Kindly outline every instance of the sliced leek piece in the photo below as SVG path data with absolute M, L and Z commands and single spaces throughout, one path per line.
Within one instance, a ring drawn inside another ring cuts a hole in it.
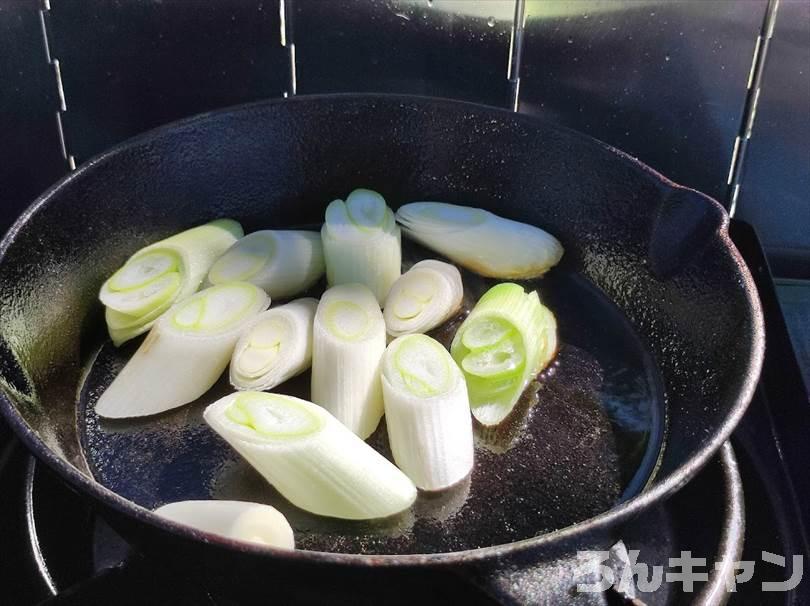
M 457 483 L 469 474 L 473 465 L 473 436 L 469 401 L 464 377 L 447 350 L 439 343 L 426 335 L 414 334 L 400 337 L 389 344 L 382 361 L 382 380 L 387 431 L 395 461 L 418 488 L 429 491 L 441 490 Z
M 426 332 L 443 323 L 459 310 L 463 296 L 463 287 L 460 273 L 455 266 L 437 260 L 425 260 L 415 264 L 393 284 L 385 303 L 384 317 L 388 334 L 395 337 L 406 334 Z
M 381 195 L 370 190 L 356 188 L 345 200 L 335 200 L 326 208 L 325 219 L 321 232 L 325 256 L 327 280 L 330 286 L 351 283 L 365 284 L 374 294 L 379 304 L 383 303 L 392 285 L 401 274 L 401 232 L 394 219 L 394 215 Z
M 230 365 L 230 382 L 236 388 L 242 390 L 269 390 L 309 368 L 312 360 L 312 339 L 313 323 L 318 303 L 315 298 L 302 298 L 259 314 L 244 331 L 236 344 Z
M 479 301 L 457 331 L 451 346 L 451 355 L 463 371 L 466 379 L 472 413 L 484 426 L 496 426 L 507 417 L 529 382 L 550 362 L 557 350 L 556 322 L 552 312 L 542 305 L 536 292 L 526 293 L 521 286 L 511 283 L 502 283 L 490 289 Z
M 483 276 L 512 279 L 526 279 L 540 276 L 559 262 L 563 254 L 563 247 L 557 239 L 540 228 L 500 217 L 486 210 L 437 202 L 414 202 L 402 206 L 397 212 L 396 218 L 408 236 L 427 247 L 442 254 L 457 263 Z
M 384 410 L 380 377 L 380 362 L 386 346 L 385 324 L 376 300 L 370 290 L 362 284 L 343 284 L 327 290 L 320 300 L 314 321 L 311 387 L 311 401 L 324 407 L 352 431 L 364 439 L 371 435 L 378 425 Z
M 119 346 L 125 342 L 143 333 L 145 324 L 151 326 L 158 317 L 171 307 L 171 301 L 167 301 L 144 316 L 134 316 L 121 313 L 110 308 L 105 308 L 105 316 L 109 334 L 115 346 Z
M 324 273 L 325 269 L 321 236 L 317 232 L 293 230 L 264 230 L 249 234 L 237 242 L 219 259 L 212 266 L 208 274 L 208 283 L 217 284 L 234 281 L 246 281 L 263 288 L 272 299 L 289 298 L 306 290 L 315 284 Z
M 170 503 L 157 508 L 154 513 L 164 518 L 199 530 L 235 540 L 284 549 L 295 549 L 293 530 L 284 515 L 271 506 L 251 502 L 216 500 L 189 500 Z
M 203 414 L 206 422 L 271 483 L 282 495 L 299 508 L 321 515 L 352 520 L 381 518 L 399 513 L 411 506 L 416 498 L 416 489 L 411 481 L 395 466 L 358 437 L 320 406 L 291 396 L 261 392 L 240 392 L 224 397 L 208 407 Z
M 193 401 L 202 395 L 214 384 L 225 369 L 241 332 L 256 315 L 268 307 L 270 301 L 262 289 L 248 283 L 235 282 L 208 288 L 176 304 L 158 320 L 137 351 L 99 399 L 95 409 L 99 416 L 110 418 L 126 418 L 157 414 Z
M 244 234 L 241 227 L 235 220 L 221 219 L 180 233 L 139 250 L 101 286 L 99 298 L 107 309 L 108 328 L 114 343 L 118 345 L 148 330 L 157 318 L 175 302 L 183 300 L 197 291 L 212 264 Z

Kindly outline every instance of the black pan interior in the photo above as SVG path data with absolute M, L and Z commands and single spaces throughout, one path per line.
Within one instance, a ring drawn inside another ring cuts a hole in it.
M 520 115 L 483 107 L 430 99 L 361 95 L 306 98 L 258 104 L 201 117 L 149 134 L 90 163 L 45 196 L 4 241 L 0 259 L 0 366 L 4 411 L 32 449 L 55 466 L 71 466 L 146 507 L 177 498 L 255 496 L 272 501 L 272 494 L 199 423 L 202 401 L 159 418 L 162 430 L 150 433 L 152 420 L 129 426 L 98 426 L 86 408 L 135 347 L 118 352 L 103 346 L 103 320 L 96 295 L 103 280 L 140 246 L 216 216 L 232 216 L 248 230 L 318 223 L 326 202 L 361 186 L 378 189 L 394 207 L 411 200 L 432 199 L 477 206 L 543 227 L 560 238 L 566 249 L 565 263 L 538 284 L 542 295 L 558 316 L 563 342 L 558 365 L 543 381 L 522 442 L 500 457 L 478 448 L 479 465 L 463 510 L 440 524 L 432 520 L 457 504 L 421 502 L 416 516 L 382 528 L 328 528 L 293 512 L 303 547 L 355 551 L 352 541 L 371 552 L 434 551 L 489 544 L 533 535 L 602 512 L 645 482 L 661 441 L 662 414 L 666 413 L 666 437 L 654 483 L 670 478 L 741 414 L 761 355 L 761 329 L 753 288 L 726 236 L 726 219 L 717 205 L 698 193 L 680 189 L 629 158 L 578 134 Z M 82 488 L 125 513 L 90 483 Z
M 570 525 L 609 509 L 619 498 L 637 493 L 647 481 L 661 445 L 664 404 L 660 378 L 651 357 L 622 313 L 586 279 L 562 266 L 542 279 L 525 283 L 526 288 L 537 289 L 558 318 L 563 345 L 555 362 L 527 391 L 515 414 L 495 433 L 478 428 L 475 470 L 470 478 L 448 491 L 433 495 L 423 493 L 410 511 L 394 518 L 367 523 L 341 521 L 312 515 L 289 504 L 202 421 L 203 408 L 230 391 L 225 376 L 212 391 L 190 406 L 155 417 L 132 421 L 113 421 L 98 418 L 92 410 L 96 400 L 137 347 L 137 342 L 118 350 L 106 341 L 89 369 L 77 403 L 79 431 L 90 470 L 99 482 L 122 496 L 150 509 L 175 500 L 221 498 L 269 503 L 284 512 L 294 527 L 298 548 L 353 553 L 424 553 L 454 551 L 507 543 Z M 465 299 L 463 312 L 432 333 L 447 346 L 460 322 L 478 298 L 496 282 L 464 270 Z M 308 372 L 273 390 L 305 398 L 310 396 Z M 437 255 L 406 241 L 405 264 Z M 384 421 L 369 442 L 391 458 Z

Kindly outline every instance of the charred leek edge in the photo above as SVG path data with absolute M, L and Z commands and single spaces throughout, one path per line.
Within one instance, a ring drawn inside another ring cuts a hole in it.
M 226 396 L 208 407 L 204 413 L 205 421 L 271 483 L 282 495 L 299 508 L 324 516 L 355 520 L 381 518 L 399 513 L 412 505 L 416 497 L 416 488 L 400 470 L 349 430 L 324 409 L 312 403 L 289 396 L 259 392 L 241 392 Z
M 241 226 L 235 220 L 223 219 L 190 229 L 144 248 L 137 252 L 101 286 L 99 297 L 108 310 L 107 317 L 109 331 L 116 345 L 147 331 L 158 317 L 175 302 L 182 300 L 198 290 L 211 264 L 243 235 Z
M 460 481 L 470 473 L 473 465 L 473 436 L 469 402 L 464 377 L 447 350 L 430 337 L 418 333 L 397 338 L 387 348 L 382 365 L 382 380 L 387 430 L 395 462 L 420 489 L 431 491 L 444 489 Z
M 202 500 L 189 500 L 170 503 L 157 508 L 154 513 L 169 520 L 206 532 L 218 535 L 230 539 L 284 549 L 295 549 L 293 530 L 284 515 L 269 505 L 238 501 Z
M 328 289 L 321 298 L 315 317 L 313 329 L 313 350 L 311 384 L 311 399 L 325 408 L 352 431 L 364 439 L 371 435 L 378 425 L 384 410 L 380 380 L 380 362 L 386 346 L 385 323 L 374 296 L 368 288 L 360 284 L 345 284 Z
M 526 386 L 550 361 L 557 350 L 556 322 L 552 313 L 542 305 L 536 292 L 526 293 L 518 284 L 502 283 L 492 288 L 482 297 L 458 330 L 451 345 L 451 354 L 462 370 L 466 379 L 473 415 L 485 426 L 496 426 L 509 414 Z
M 227 366 L 238 338 L 245 326 L 259 313 L 268 307 L 269 300 L 264 291 L 249 283 L 234 282 L 209 288 L 179 303 L 160 318 L 134 355 L 99 399 L 95 409 L 99 416 L 111 418 L 137 417 L 159 413 L 193 401 L 205 393 L 216 381 Z
M 392 285 L 401 274 L 401 234 L 391 211 L 380 194 L 369 190 L 357 189 L 348 196 L 346 202 L 335 200 L 326 208 L 325 221 L 321 231 L 326 265 L 326 274 L 329 285 L 360 283 L 366 285 L 374 294 L 380 306 L 385 299 Z
M 450 318 L 461 306 L 463 295 L 463 287 L 460 272 L 453 265 L 433 260 L 426 260 L 415 264 L 393 284 L 385 303 L 384 316 L 388 333 L 394 337 L 406 334 L 427 332 Z
M 269 310 L 257 316 L 245 330 L 236 345 L 230 364 L 230 382 L 236 388 L 242 390 L 269 390 L 309 368 L 312 360 L 312 339 L 313 323 L 318 301 L 312 298 L 304 298 Z
M 462 510 L 469 496 L 472 480 L 472 474 L 469 474 L 459 482 L 441 491 L 429 492 L 422 493 L 414 506 L 414 514 L 417 519 L 431 519 L 441 523 L 452 518 Z
M 249 234 L 237 242 L 214 264 L 208 274 L 208 283 L 217 284 L 238 280 L 252 283 L 262 288 L 274 299 L 291 297 L 303 292 L 315 284 L 325 272 L 325 266 L 321 236 L 316 232 L 291 230 L 265 230 Z
M 543 274 L 559 262 L 563 254 L 563 247 L 557 239 L 540 228 L 500 217 L 485 210 L 436 202 L 415 202 L 402 206 L 397 212 L 397 219 L 408 236 L 427 247 L 444 255 L 453 261 L 483 276 L 514 279 L 534 278 Z

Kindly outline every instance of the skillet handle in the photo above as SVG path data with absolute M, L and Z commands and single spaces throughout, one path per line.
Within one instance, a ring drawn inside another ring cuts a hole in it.
M 117 606 L 141 606 L 149 604 L 171 604 L 175 606 L 214 606 L 215 602 L 200 583 L 173 578 L 167 571 L 158 571 L 155 566 L 149 565 L 140 555 L 134 555 L 119 564 L 101 571 L 94 576 L 77 584 L 60 591 L 57 595 L 40 602 L 38 606 L 107 606 L 113 604 Z
M 524 559 L 514 559 L 500 560 L 496 566 L 483 564 L 466 569 L 459 573 L 499 605 L 522 606 L 530 604 L 551 604 L 562 596 L 566 596 L 565 603 L 577 606 L 608 606 L 622 603 L 621 597 L 601 591 L 589 592 L 577 592 L 577 584 L 596 584 L 599 580 L 593 570 L 598 570 L 577 555 L 576 551 L 570 551 L 551 558 L 544 557 L 539 561 L 532 562 Z
M 648 250 L 648 262 L 653 274 L 658 278 L 664 280 L 675 274 L 684 267 L 714 239 L 719 231 L 727 230 L 729 219 L 725 209 L 716 201 L 697 191 L 681 187 L 673 187 L 660 203 L 653 221 Z

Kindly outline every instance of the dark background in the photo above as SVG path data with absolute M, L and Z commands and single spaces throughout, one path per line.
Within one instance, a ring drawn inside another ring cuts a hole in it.
M 0 0 L 0 199 L 3 228 L 42 191 L 70 169 L 69 157 L 79 164 L 113 144 L 145 130 L 185 116 L 238 103 L 283 95 L 343 91 L 380 91 L 438 95 L 512 108 L 519 75 L 518 109 L 573 127 L 633 154 L 676 181 L 728 202 L 728 179 L 735 141 L 745 118 L 747 82 L 755 47 L 768 9 L 767 0 L 656 1 L 526 0 L 523 32 L 511 53 L 516 0 L 171 0 Z M 786 275 L 808 277 L 810 259 L 810 1 L 781 0 L 767 57 L 750 144 L 741 173 L 737 215 L 755 224 L 777 269 Z M 284 2 L 286 46 L 282 45 L 279 3 Z M 58 61 L 64 95 L 59 94 L 54 61 Z M 295 87 L 293 91 L 291 47 L 294 43 Z M 59 142 L 63 130 L 66 154 Z
M 519 110 L 571 126 L 633 154 L 673 179 L 728 202 L 728 177 L 736 138 L 744 121 L 748 74 L 768 6 L 767 0 L 657 1 L 526 0 L 521 52 L 511 52 L 516 0 L 218 0 L 50 0 L 0 0 L 0 203 L 4 207 L 2 228 L 40 192 L 69 170 L 70 155 L 78 165 L 113 144 L 145 130 L 185 116 L 238 103 L 282 95 L 343 91 L 384 91 L 446 96 L 512 108 L 519 75 Z M 781 1 L 766 62 L 752 136 L 741 175 L 737 214 L 756 225 L 772 259 L 785 274 L 807 277 L 810 252 L 810 3 L 803 0 Z M 286 46 L 282 45 L 279 3 L 284 1 Z M 290 53 L 294 43 L 296 87 L 293 92 Z M 59 95 L 54 61 L 58 61 L 64 95 Z M 59 121 L 67 153 L 62 154 Z

